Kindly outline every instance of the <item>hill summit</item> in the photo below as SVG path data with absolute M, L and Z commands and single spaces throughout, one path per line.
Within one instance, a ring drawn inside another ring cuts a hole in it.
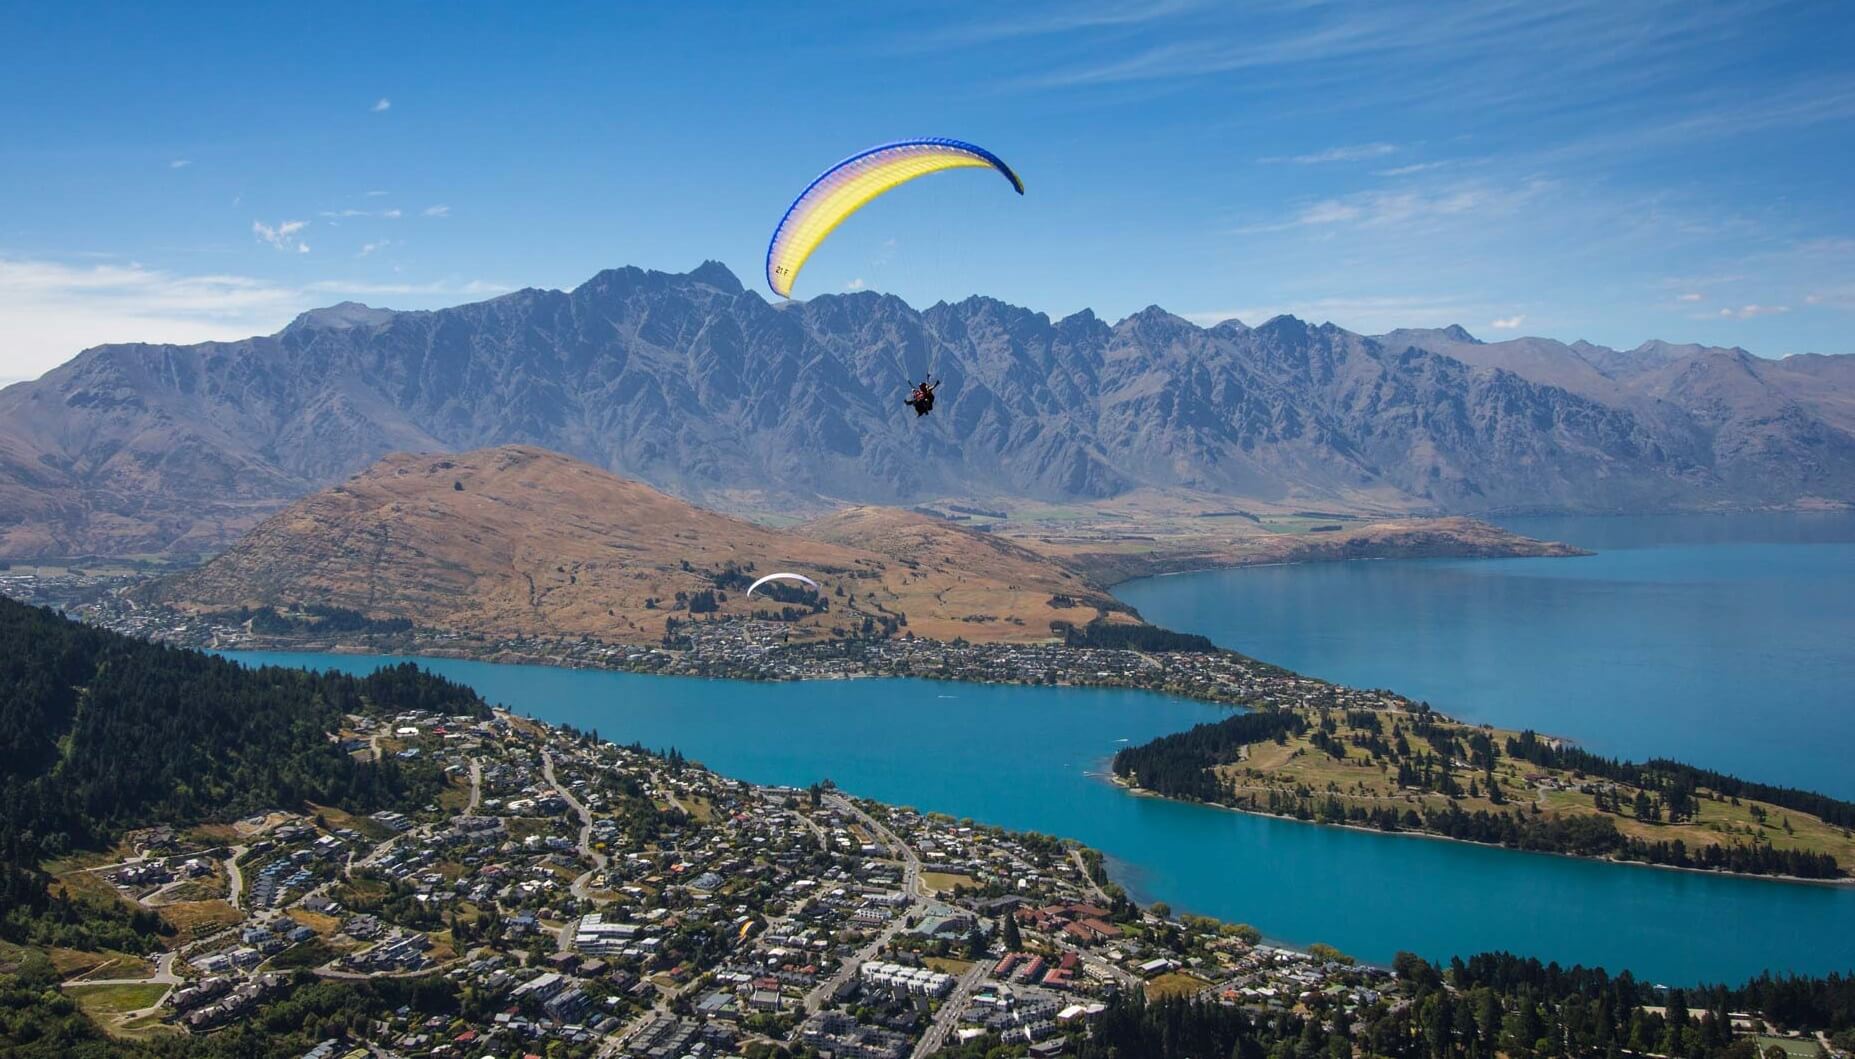
M 788 621 L 796 638 L 908 632 L 937 639 L 1035 640 L 1049 638 L 1051 621 L 1087 622 L 1100 608 L 1119 608 L 1101 588 L 1048 558 L 947 522 L 897 510 L 863 510 L 790 533 L 717 514 L 562 455 L 531 446 L 506 446 L 452 455 L 390 455 L 350 480 L 294 502 L 204 566 L 144 588 L 144 598 L 191 611 L 222 612 L 239 608 L 340 608 L 378 619 L 406 619 L 421 627 L 502 636 L 586 637 L 617 642 L 655 642 L 672 622 L 766 613 Z M 753 577 L 777 571 L 803 572 L 824 586 L 816 601 L 743 595 Z

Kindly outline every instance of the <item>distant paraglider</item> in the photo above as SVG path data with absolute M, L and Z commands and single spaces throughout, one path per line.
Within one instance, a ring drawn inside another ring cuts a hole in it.
M 972 144 L 943 137 L 899 141 L 871 148 L 842 161 L 819 176 L 794 201 L 774 231 L 766 259 L 766 278 L 770 288 L 783 297 L 790 297 L 799 270 L 827 236 L 848 217 L 879 196 L 918 177 L 954 168 L 993 168 L 1003 175 L 1021 196 L 1025 187 L 1015 172 L 994 153 Z
M 743 598 L 751 598 L 754 592 L 769 581 L 780 580 L 786 580 L 800 582 L 811 587 L 815 591 L 822 591 L 818 583 L 810 578 L 800 574 L 788 572 L 777 572 L 763 576 L 752 583 Z

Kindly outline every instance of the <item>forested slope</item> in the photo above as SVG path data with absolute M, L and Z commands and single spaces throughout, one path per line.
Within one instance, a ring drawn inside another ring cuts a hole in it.
M 358 762 L 331 739 L 345 715 L 370 706 L 380 710 L 424 709 L 481 715 L 487 708 L 475 692 L 406 664 L 361 677 L 274 667 L 251 669 L 208 654 L 145 642 L 72 622 L 51 612 L 0 598 L 0 861 L 0 937 L 29 937 L 48 915 L 63 923 L 73 917 L 49 895 L 39 865 L 52 856 L 105 846 L 124 830 L 160 823 L 180 826 L 313 802 L 361 811 L 430 800 L 443 777 L 428 765 Z

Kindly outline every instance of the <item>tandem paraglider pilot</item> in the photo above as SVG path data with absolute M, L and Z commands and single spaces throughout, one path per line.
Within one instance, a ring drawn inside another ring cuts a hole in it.
M 939 384 L 939 380 L 931 380 L 924 378 L 922 382 L 915 387 L 904 403 L 914 408 L 917 416 L 925 416 L 932 412 L 935 401 L 935 391 Z

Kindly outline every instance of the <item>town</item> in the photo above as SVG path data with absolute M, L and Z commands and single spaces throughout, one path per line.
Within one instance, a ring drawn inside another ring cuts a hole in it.
M 81 1003 L 98 1003 L 113 990 L 140 997 L 114 1018 L 117 1031 L 206 1033 L 248 1017 L 310 975 L 329 981 L 434 977 L 478 1000 L 456 1018 L 391 1017 L 369 1045 L 375 1055 L 537 1055 L 551 1041 L 583 1056 L 757 1055 L 803 1047 L 818 1055 L 903 1059 L 979 1038 L 1022 1045 L 1029 1055 L 1063 1055 L 1116 992 L 1188 996 L 1265 1011 L 1358 1012 L 1397 1003 L 1392 976 L 1329 951 L 1309 954 L 1263 944 L 1252 929 L 1135 905 L 1104 875 L 1098 855 L 1069 843 L 866 802 L 827 786 L 779 789 L 728 779 L 693 764 L 498 712 L 487 720 L 416 713 L 350 720 L 334 737 L 359 759 L 430 757 L 452 778 L 443 798 L 415 813 L 270 812 L 238 821 L 230 835 L 156 828 L 132 834 L 133 857 L 82 871 L 147 908 L 186 912 L 192 930 L 135 977 L 117 966 L 69 983 Z M 362 1042 L 328 1040 L 317 1059 L 343 1057 Z
M 191 614 L 132 602 L 120 590 L 140 577 L 89 575 L 64 570 L 50 576 L 0 571 L 0 593 L 34 604 L 52 606 L 87 623 L 140 638 L 211 650 L 364 650 L 372 653 L 464 658 L 658 674 L 769 681 L 901 677 L 988 683 L 1121 687 L 1155 691 L 1230 705 L 1348 709 L 1408 709 L 1416 704 L 1390 691 L 1351 688 L 1299 674 L 1228 651 L 1082 646 L 1061 642 L 1002 643 L 934 640 L 908 634 L 797 642 L 782 622 L 749 619 L 683 620 L 658 644 L 625 644 L 589 638 L 489 637 L 418 627 L 390 632 L 346 631 L 339 634 L 268 634 L 254 630 L 248 618 Z

